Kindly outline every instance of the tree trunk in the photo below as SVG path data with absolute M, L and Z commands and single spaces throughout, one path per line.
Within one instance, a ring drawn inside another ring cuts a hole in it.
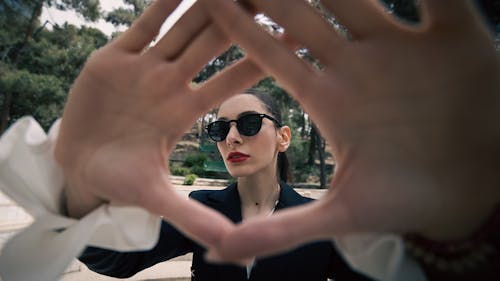
M 12 92 L 8 91 L 5 93 L 4 94 L 4 99 L 2 113 L 1 117 L 0 134 L 4 132 L 6 129 L 8 124 L 10 113 L 10 109 L 12 102 Z
M 320 187 L 324 189 L 328 188 L 327 187 L 326 176 L 325 149 L 325 140 L 321 138 L 322 137 L 318 135 L 318 152 L 320 163 Z
M 320 187 L 323 188 L 327 188 L 326 181 L 326 165 L 325 161 L 326 155 L 325 149 L 326 143 L 319 133 L 319 132 L 315 124 L 312 124 L 312 129 L 315 133 L 315 139 L 316 147 L 320 164 Z
M 30 20 L 25 33 L 24 36 L 22 44 L 19 48 L 14 51 L 13 58 L 14 65 L 17 65 L 21 51 L 27 46 L 35 28 L 35 24 L 37 19 L 41 16 L 44 0 L 39 0 L 39 1 L 35 3 L 35 6 L 32 12 Z
M 308 159 L 307 163 L 309 166 L 313 166 L 314 164 L 316 150 L 317 136 L 318 135 L 316 129 L 315 125 L 311 122 L 310 140 L 309 144 L 308 155 Z
M 304 140 L 306 135 L 306 125 L 307 121 L 306 118 L 305 113 L 306 112 L 302 111 L 301 124 L 301 140 Z
M 44 0 L 40 0 L 36 2 L 28 25 L 26 31 L 24 35 L 23 41 L 20 47 L 15 49 L 13 55 L 12 54 L 14 68 L 18 63 L 21 51 L 28 45 L 29 40 L 30 40 L 34 30 L 36 21 L 40 16 L 42 11 Z M 0 133 L 3 133 L 7 127 L 9 120 L 13 97 L 11 92 L 5 92 L 4 95 L 4 100 L 1 117 L 0 128 Z

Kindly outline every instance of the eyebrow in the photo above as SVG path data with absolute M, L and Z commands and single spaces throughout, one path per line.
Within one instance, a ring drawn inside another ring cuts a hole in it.
M 254 111 L 244 111 L 237 115 L 236 119 L 238 119 L 243 116 L 250 114 L 261 114 L 260 112 Z M 227 121 L 230 120 L 226 117 L 220 117 L 216 120 L 219 121 Z

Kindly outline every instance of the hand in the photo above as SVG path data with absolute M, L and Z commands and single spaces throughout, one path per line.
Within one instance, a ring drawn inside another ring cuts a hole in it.
M 104 202 L 123 205 L 138 205 L 169 220 L 193 238 L 207 245 L 216 245 L 219 239 L 232 225 L 226 218 L 194 201 L 181 199 L 173 189 L 169 177 L 168 156 L 184 132 L 191 127 L 196 118 L 237 91 L 253 84 L 261 75 L 259 69 L 249 62 L 240 63 L 232 69 L 234 73 L 241 72 L 245 78 L 241 80 L 230 71 L 224 72 L 194 90 L 190 85 L 192 79 L 210 59 L 224 51 L 229 45 L 228 39 L 213 25 L 205 12 L 196 3 L 191 9 L 154 47 L 147 48 L 157 34 L 166 17 L 176 8 L 180 1 L 160 0 L 154 2 L 134 24 L 131 28 L 118 38 L 93 54 L 75 82 L 65 108 L 55 153 L 65 175 L 67 200 L 70 216 L 81 217 Z
M 459 239 L 469 235 L 483 223 L 500 201 L 498 183 L 500 130 L 496 123 L 500 120 L 500 67 L 490 35 L 469 1 L 421 1 L 421 24 L 410 26 L 396 20 L 373 1 L 361 0 L 322 1 L 325 7 L 349 30 L 352 40 L 341 36 L 315 11 L 303 0 L 247 0 L 256 10 L 264 12 L 285 29 L 285 36 L 308 48 L 324 67 L 319 71 L 298 58 L 286 42 L 261 30 L 245 12 L 232 1 L 209 0 L 206 6 L 221 29 L 247 51 L 247 56 L 275 78 L 310 114 L 333 149 L 337 164 L 335 174 L 328 195 L 313 204 L 287 211 L 265 219 L 257 219 L 238 227 L 225 238 L 220 248 L 211 250 L 212 260 L 232 260 L 277 252 L 310 240 L 357 232 L 415 232 L 438 240 Z

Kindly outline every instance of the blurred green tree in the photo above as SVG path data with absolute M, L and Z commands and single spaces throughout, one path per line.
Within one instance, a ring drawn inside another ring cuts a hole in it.
M 43 5 L 63 10 L 71 9 L 83 16 L 87 20 L 94 21 L 99 19 L 101 13 L 99 1 L 69 0 L 17 0 L 0 0 L 0 52 L 0 94 L 1 121 L 0 132 L 4 131 L 7 126 L 23 115 L 34 115 L 45 128 L 56 118 L 61 115 L 61 110 L 70 87 L 90 53 L 107 42 L 108 38 L 99 30 L 86 27 L 77 27 L 66 24 L 62 26 L 54 25 L 51 31 L 46 29 L 47 22 L 41 25 L 39 19 Z

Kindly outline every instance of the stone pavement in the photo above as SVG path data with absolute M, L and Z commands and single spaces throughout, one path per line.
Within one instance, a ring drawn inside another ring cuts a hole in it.
M 139 273 L 128 279 L 118 279 L 100 275 L 91 271 L 84 265 L 77 260 L 73 261 L 59 281 L 115 281 L 119 280 L 132 281 L 185 281 L 190 280 L 191 254 L 189 254 L 158 264 Z M 0 191 L 0 249 L 7 240 L 32 222 L 32 217 Z M 193 190 L 204 189 L 222 189 L 228 183 L 223 180 L 197 179 L 193 186 L 186 186 L 182 185 L 183 177 L 171 176 L 172 180 L 176 189 L 181 195 L 186 196 Z M 295 189 L 302 195 L 316 199 L 322 196 L 326 190 L 308 189 Z
M 59 281 L 119 281 L 117 280 L 126 281 L 153 281 L 151 280 L 160 281 L 183 281 L 191 280 L 190 275 L 191 260 L 192 256 L 191 254 L 186 254 L 186 255 L 161 263 L 140 272 L 130 278 L 122 279 L 114 278 L 98 274 L 89 270 L 85 265 L 77 261 L 76 260 L 70 268 Z

